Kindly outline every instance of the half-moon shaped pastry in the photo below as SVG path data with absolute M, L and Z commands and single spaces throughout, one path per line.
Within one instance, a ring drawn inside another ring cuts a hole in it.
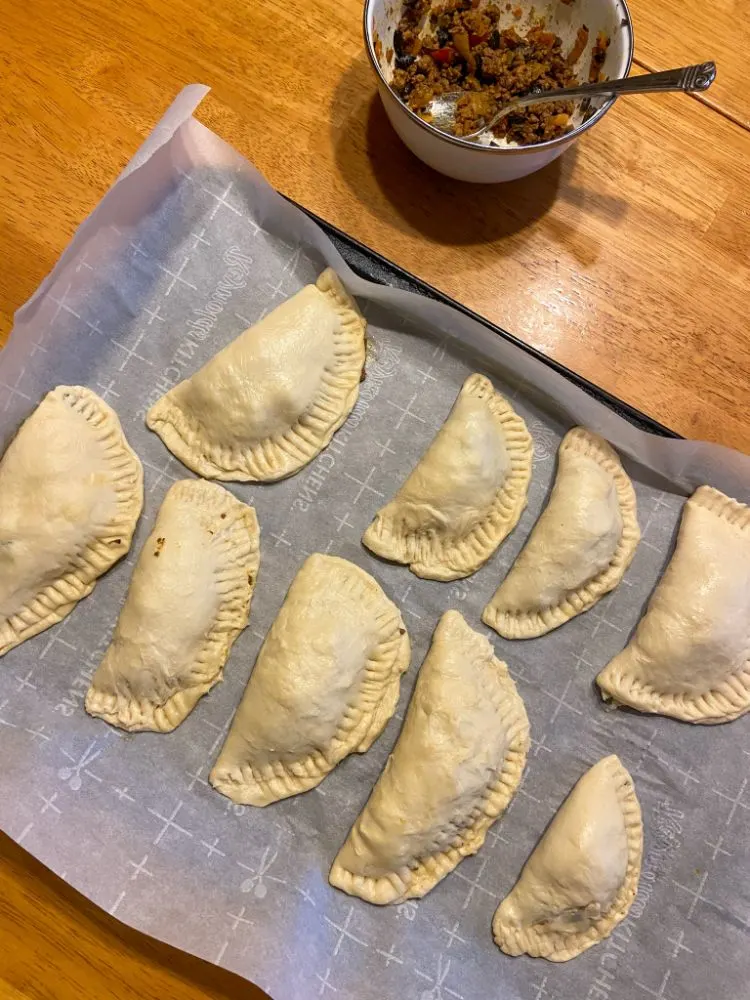
M 211 785 L 237 803 L 262 806 L 316 787 L 337 764 L 352 752 L 365 752 L 383 730 L 398 701 L 401 674 L 409 667 L 410 642 L 400 613 L 372 577 L 349 560 L 315 553 L 306 560 L 290 587 L 284 603 L 265 640 L 224 745 L 210 774 Z
M 557 475 L 548 504 L 508 574 L 483 612 L 483 621 L 504 637 L 511 639 L 541 636 L 590 608 L 604 595 L 616 587 L 631 562 L 640 538 L 634 489 L 615 452 L 604 440 L 580 426 L 569 431 L 560 445 Z
M 254 509 L 240 502 L 221 486 L 197 479 L 175 482 L 166 495 L 152 531 L 139 556 L 111 644 L 94 675 L 86 699 L 86 711 L 124 730 L 170 732 L 186 718 L 200 698 L 219 682 L 233 642 L 246 625 L 259 564 L 259 529 Z
M 524 421 L 483 375 L 473 374 L 465 382 L 446 421 L 420 461 L 391 501 L 379 511 L 362 540 L 376 555 L 408 566 L 413 573 L 423 578 L 447 581 L 467 577 L 480 568 L 516 525 L 525 506 L 532 465 L 533 443 Z
M 356 403 L 365 359 L 365 322 L 335 273 L 328 268 L 314 285 L 307 286 L 233 341 L 191 377 L 178 384 L 152 406 L 146 417 L 147 426 L 157 432 L 171 452 L 191 470 L 209 479 L 244 481 L 274 481 L 293 475 L 324 449 Z
M 631 777 L 615 755 L 602 759 L 582 776 L 558 811 L 526 863 L 514 888 L 498 907 L 493 922 L 493 935 L 498 946 L 509 955 L 527 954 L 557 962 L 567 961 L 608 936 L 627 914 L 636 895 L 640 872 L 643 842 L 641 812 Z
M 605 701 L 694 723 L 710 724 L 732 721 L 750 709 L 750 508 L 707 486 L 700 487 L 685 504 L 674 554 L 630 643 L 596 678 Z
M 470 629 L 458 611 L 448 611 L 440 619 L 429 651 L 422 666 L 399 739 L 369 799 L 333 863 L 329 878 L 332 885 L 374 904 L 387 904 L 425 895 L 465 857 L 478 852 L 492 823 L 503 813 L 520 782 L 529 746 L 529 725 L 525 708 L 505 664 L 495 658 L 490 641 Z
M 143 480 L 141 463 L 126 441 L 117 414 L 100 398 L 87 388 L 60 386 L 48 393 L 12 440 L 0 463 L 0 655 L 65 618 L 82 598 L 90 594 L 98 578 L 128 552 L 143 502 Z

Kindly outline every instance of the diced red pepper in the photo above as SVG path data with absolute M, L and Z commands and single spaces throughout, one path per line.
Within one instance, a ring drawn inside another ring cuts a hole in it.
M 430 51 L 431 57 L 437 62 L 443 64 L 452 64 L 456 55 L 456 51 L 452 46 L 447 46 L 439 49 Z
M 478 34 L 474 33 L 470 33 L 469 38 L 470 46 L 473 48 L 483 43 L 488 39 L 490 33 Z

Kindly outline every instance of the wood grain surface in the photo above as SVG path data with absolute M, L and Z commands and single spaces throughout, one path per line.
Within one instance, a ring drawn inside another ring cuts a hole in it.
M 748 98 L 740 79 L 747 25 L 738 27 L 741 0 L 706 5 L 697 0 L 634 0 L 638 59 L 652 70 L 711 56 L 719 62 L 720 80 L 708 104 L 678 95 L 623 100 L 576 148 L 539 175 L 500 188 L 476 188 L 450 181 L 425 168 L 402 147 L 386 122 L 361 45 L 359 0 L 121 0 L 117 4 L 91 0 L 0 0 L 0 261 L 0 337 L 8 335 L 14 310 L 30 295 L 179 89 L 196 80 L 214 88 L 197 116 L 257 164 L 274 186 L 378 251 L 580 373 L 682 433 L 750 450 L 750 425 L 745 414 L 750 380 L 750 342 L 746 330 L 750 225 L 750 133 L 734 121 L 748 123 Z M 176 998 L 260 996 L 243 982 L 129 931 L 88 903 L 3 837 L 0 889 L 0 995 L 27 1000 L 50 997 Z
M 702 99 L 746 127 L 750 127 L 750 91 L 747 86 L 747 54 L 750 47 L 750 28 L 747 0 L 714 0 L 710 3 L 688 2 L 681 0 L 628 0 L 635 23 L 638 43 L 638 55 L 642 65 L 662 69 L 714 60 L 718 66 L 717 80 L 711 89 Z
M 101 911 L 5 836 L 0 834 L 0 934 L 3 946 L 0 955 L 0 996 L 5 1000 L 36 1000 L 41 997 L 57 1000 L 203 1000 L 208 996 L 217 1000 L 262 1000 L 268 995 L 234 975 L 134 931 Z

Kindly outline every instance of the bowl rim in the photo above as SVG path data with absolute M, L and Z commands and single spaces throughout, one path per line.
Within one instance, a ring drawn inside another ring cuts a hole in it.
M 524 146 L 486 146 L 446 133 L 424 120 L 405 104 L 395 92 L 385 77 L 376 54 L 370 26 L 370 12 L 376 0 L 365 0 L 363 11 L 363 29 L 366 48 L 371 64 L 379 79 L 400 107 L 415 124 L 433 136 L 458 147 L 486 154 L 521 155 L 550 149 L 570 142 L 600 120 L 616 101 L 616 97 L 609 98 L 587 121 L 583 122 L 573 130 L 555 138 Z M 623 11 L 623 20 L 620 26 L 627 31 L 629 45 L 624 76 L 628 76 L 632 67 L 634 56 L 634 29 L 632 17 L 627 0 L 614 0 L 615 4 L 621 6 Z

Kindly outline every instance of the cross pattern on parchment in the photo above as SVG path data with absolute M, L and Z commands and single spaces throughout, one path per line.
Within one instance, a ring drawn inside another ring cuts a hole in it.
M 668 938 L 667 941 L 675 946 L 671 956 L 673 958 L 677 958 L 680 952 L 684 951 L 689 954 L 693 953 L 692 949 L 691 949 L 683 943 L 685 935 L 685 931 L 681 930 L 676 938 Z
M 350 905 L 345 920 L 340 925 L 325 914 L 324 919 L 328 925 L 338 932 L 336 942 L 332 953 L 333 957 L 338 956 L 343 944 L 345 940 L 349 941 L 367 949 L 369 947 L 366 941 L 354 934 L 350 929 L 351 922 L 354 912 L 354 907 Z
M 667 969 L 664 974 L 659 987 L 655 989 L 638 981 L 634 981 L 636 986 L 640 988 L 645 993 L 659 1000 L 667 999 L 666 998 L 665 990 L 671 976 L 671 969 Z
M 144 327 L 138 334 L 133 345 L 130 346 L 116 339 L 111 342 L 122 351 L 125 356 L 122 359 L 118 371 L 123 372 L 130 361 L 135 358 L 147 365 L 153 366 L 153 362 L 142 355 L 138 353 L 137 349 L 148 332 L 148 328 Z
M 55 804 L 59 794 L 55 792 L 48 797 L 37 791 L 37 795 L 41 800 L 43 804 L 39 810 L 40 814 L 44 814 L 50 810 L 57 815 L 61 815 L 62 810 Z
M 140 875 L 150 878 L 154 878 L 153 873 L 146 868 L 146 864 L 148 860 L 148 853 L 141 860 L 140 862 L 128 861 L 128 865 L 132 867 L 133 871 L 130 876 L 130 881 L 136 881 Z
M 166 456 L 163 466 L 158 466 L 145 459 L 141 458 L 142 465 L 152 472 L 156 474 L 156 478 L 150 483 L 148 491 L 151 494 L 161 483 L 165 479 L 172 483 L 176 482 L 179 477 L 170 471 L 173 466 L 176 468 L 176 464 L 174 459 L 171 454 Z
M 69 282 L 61 298 L 57 298 L 50 293 L 49 298 L 57 307 L 52 316 L 50 322 L 51 324 L 55 322 L 62 311 L 64 311 L 75 318 L 81 320 L 81 315 L 68 303 L 68 297 L 71 290 L 72 284 Z
M 148 317 L 148 321 L 147 326 L 150 328 L 155 321 L 165 322 L 165 317 L 161 315 L 158 305 L 154 310 L 146 307 L 142 310 L 143 314 Z
M 394 430 L 399 430 L 403 423 L 407 416 L 408 417 L 422 424 L 426 424 L 426 419 L 417 413 L 414 412 L 411 408 L 418 398 L 418 393 L 415 393 L 405 407 L 390 400 L 386 400 L 387 404 L 399 412 L 400 416 L 394 426 Z
M 546 988 L 548 977 L 545 975 L 538 984 L 536 983 L 532 984 L 532 988 L 535 992 L 532 998 L 531 996 L 529 1000 L 542 1000 L 542 998 L 549 996 L 549 992 Z
M 184 802 L 180 799 L 175 806 L 170 816 L 166 817 L 153 808 L 147 809 L 150 814 L 163 823 L 163 825 L 154 838 L 153 845 L 158 846 L 169 830 L 174 830 L 180 835 L 192 838 L 194 834 L 176 822 L 176 818 L 184 806 Z
M 362 480 L 350 473 L 345 471 L 344 476 L 359 486 L 359 488 L 351 501 L 355 506 L 366 492 L 378 498 L 384 498 L 384 493 L 370 485 L 372 478 L 376 473 L 377 469 L 374 465 L 368 473 L 364 480 Z
M 415 965 L 414 970 L 415 975 L 430 984 L 430 988 L 424 990 L 419 994 L 420 1000 L 442 1000 L 446 997 L 450 997 L 456 1000 L 464 1000 L 461 994 L 447 985 L 446 981 L 450 972 L 451 964 L 451 959 L 445 959 L 441 952 L 438 956 L 436 971 L 432 974 L 427 973 Z
M 225 208 L 238 217 L 242 217 L 243 213 L 227 200 L 234 187 L 234 182 L 230 182 L 222 194 L 218 195 L 206 187 L 200 187 L 203 192 L 216 202 L 209 215 L 209 220 L 213 221 L 216 215 L 221 208 Z
M 175 271 L 159 263 L 156 264 L 160 271 L 171 279 L 167 287 L 162 291 L 165 298 L 170 296 L 178 283 L 183 286 L 197 292 L 197 286 L 182 276 L 190 260 L 190 257 L 184 257 L 178 269 Z
M 376 953 L 385 959 L 386 968 L 390 967 L 391 961 L 401 966 L 404 964 L 404 959 L 395 953 L 395 945 L 393 943 L 387 952 L 379 948 L 375 948 Z
M 210 861 L 214 854 L 220 857 L 226 857 L 226 853 L 218 848 L 219 838 L 216 837 L 210 842 L 203 840 L 200 842 L 202 847 L 206 848 L 207 854 L 207 859 Z
M 731 807 L 724 825 L 728 827 L 732 821 L 738 808 L 745 810 L 750 809 L 750 804 L 742 800 L 749 780 L 746 776 L 742 781 L 738 792 L 734 797 L 719 789 L 713 787 L 712 792 L 731 804 Z
M 22 367 L 19 371 L 15 381 L 11 384 L 0 381 L 0 387 L 6 389 L 8 394 L 6 397 L 4 410 L 7 411 L 15 397 L 28 402 L 32 402 L 31 397 L 24 392 L 19 388 L 20 384 L 24 377 L 27 368 Z
M 100 396 L 105 402 L 109 402 L 109 396 L 114 400 L 120 398 L 120 393 L 116 392 L 114 388 L 115 384 L 116 384 L 114 379 L 109 379 L 105 386 L 104 381 L 99 381 L 96 383 L 96 387 Z

